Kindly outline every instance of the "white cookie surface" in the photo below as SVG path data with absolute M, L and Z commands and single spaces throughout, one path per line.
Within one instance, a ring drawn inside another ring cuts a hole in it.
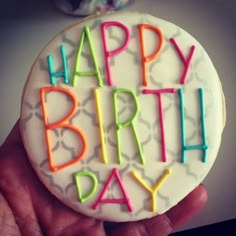
M 224 123 L 224 103 L 222 103 L 222 90 L 216 70 L 204 49 L 193 37 L 175 25 L 146 14 L 126 12 L 122 12 L 89 18 L 67 29 L 58 35 L 45 47 L 36 60 L 29 75 L 22 98 L 21 119 L 21 128 L 24 144 L 33 167 L 41 180 L 52 193 L 68 206 L 83 214 L 105 220 L 114 221 L 133 221 L 151 217 L 166 211 L 175 205 L 202 182 L 214 163 L 219 149 Z M 142 43 L 144 47 L 144 57 L 148 58 L 160 47 L 158 55 L 145 63 L 146 73 L 146 86 L 144 85 L 143 68 L 144 60 L 141 55 Z M 141 36 L 137 27 L 143 23 L 154 28 L 143 28 Z M 79 43 L 86 27 L 90 40 L 85 35 L 84 44 Z M 103 35 L 101 25 L 105 25 Z M 50 76 L 50 66 L 54 76 Z M 62 56 L 65 55 L 64 66 Z

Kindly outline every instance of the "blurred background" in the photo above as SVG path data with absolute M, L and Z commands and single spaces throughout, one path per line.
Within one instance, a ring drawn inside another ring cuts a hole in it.
M 212 169 L 203 183 L 209 191 L 209 201 L 206 207 L 190 222 L 179 230 L 181 231 L 220 222 L 232 219 L 236 219 L 236 189 L 235 185 L 236 177 L 236 159 L 235 155 L 236 147 L 235 143 L 236 139 L 236 94 L 235 90 L 236 86 L 236 77 L 235 73 L 236 63 L 236 29 L 235 25 L 236 13 L 236 0 L 136 0 L 124 10 L 133 10 L 146 12 L 158 17 L 174 23 L 187 31 L 201 43 L 208 53 L 212 60 L 221 78 L 226 99 L 227 109 L 227 124 L 223 136 L 222 145 L 217 159 Z M 20 101 L 23 87 L 32 64 L 38 54 L 51 38 L 65 27 L 81 19 L 81 17 L 70 16 L 59 11 L 51 0 L 1 0 L 0 3 L 0 145 L 2 144 L 14 124 L 19 117 L 20 107 Z

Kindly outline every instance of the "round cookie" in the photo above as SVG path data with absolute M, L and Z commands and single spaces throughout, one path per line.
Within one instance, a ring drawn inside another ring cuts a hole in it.
M 217 73 L 209 57 L 201 45 L 190 35 L 178 26 L 147 14 L 130 12 L 120 12 L 87 18 L 68 28 L 56 36 L 41 52 L 32 67 L 23 92 L 21 112 L 21 130 L 24 144 L 33 167 L 40 179 L 55 196 L 68 206 L 85 215 L 108 221 L 133 221 L 151 217 L 163 213 L 175 205 L 202 182 L 214 163 L 221 143 L 221 137 L 225 122 L 225 109 L 223 93 Z

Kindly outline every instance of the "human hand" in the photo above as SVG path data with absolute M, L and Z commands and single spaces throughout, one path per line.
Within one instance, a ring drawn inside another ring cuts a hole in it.
M 199 186 L 177 205 L 164 214 L 148 219 L 135 222 L 119 223 L 108 229 L 104 229 L 103 222 L 77 213 L 60 202 L 51 194 L 47 190 L 38 179 L 33 170 L 29 162 L 23 145 L 19 127 L 18 121 L 4 143 L 0 148 L 0 235 L 5 235 L 14 236 L 21 235 L 28 236 L 49 235 L 90 236 L 151 236 L 168 235 L 177 228 L 185 223 L 195 215 L 205 204 L 207 200 L 207 192 L 203 186 Z

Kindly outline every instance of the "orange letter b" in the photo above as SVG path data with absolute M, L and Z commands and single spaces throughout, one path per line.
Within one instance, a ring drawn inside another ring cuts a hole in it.
M 47 148 L 49 163 L 50 170 L 54 172 L 62 169 L 71 165 L 72 165 L 78 161 L 80 161 L 84 155 L 87 148 L 86 140 L 80 130 L 74 126 L 70 125 L 67 121 L 73 116 L 76 110 L 76 98 L 73 93 L 66 89 L 61 87 L 49 86 L 51 87 L 45 87 L 40 89 L 40 93 L 42 105 L 43 116 L 45 128 L 46 140 Z M 49 131 L 57 128 L 64 128 L 69 129 L 76 133 L 79 137 L 81 141 L 82 145 L 82 149 L 79 155 L 67 162 L 60 165 L 56 165 L 54 162 L 53 156 L 52 154 L 50 140 L 49 135 Z M 51 91 L 60 92 L 65 94 L 68 95 L 71 99 L 73 103 L 71 111 L 63 118 L 60 120 L 51 124 L 48 123 L 48 120 L 46 108 L 46 100 L 45 102 L 46 93 L 51 92 Z

